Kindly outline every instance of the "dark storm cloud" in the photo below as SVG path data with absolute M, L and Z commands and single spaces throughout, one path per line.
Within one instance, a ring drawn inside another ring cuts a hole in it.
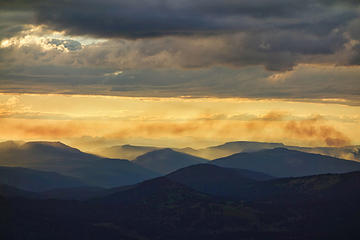
M 210 34 L 217 34 L 230 31 L 262 31 L 279 29 L 288 27 L 303 28 L 310 28 L 311 24 L 318 28 L 317 24 L 321 24 L 323 28 L 329 30 L 335 26 L 344 22 L 330 20 L 334 18 L 338 20 L 345 15 L 349 18 L 355 15 L 350 11 L 357 5 L 358 1 L 291 0 L 245 0 L 241 1 L 231 0 L 200 0 L 196 1 L 186 0 L 135 0 L 131 1 L 99 0 L 75 0 L 69 1 L 59 0 L 47 1 L 43 0 L 31 1 L 16 1 L 1 1 L 0 6 L 9 9 L 28 9 L 35 12 L 38 23 L 47 24 L 58 30 L 65 30 L 72 34 L 88 34 L 101 37 L 117 37 L 138 38 L 171 35 Z
M 351 37 L 354 39 L 360 40 L 360 18 L 356 18 L 358 19 L 353 20 L 348 26 L 347 30 Z
M 348 60 L 347 64 L 350 65 L 360 65 L 360 44 L 357 44 L 353 46 L 352 49 L 351 55 L 349 59 Z
M 5 11 L 0 9 L 0 40 L 3 38 L 7 38 L 11 37 L 24 30 L 25 29 L 23 25 L 27 22 L 31 22 L 34 20 L 33 15 L 31 12 L 25 11 Z
M 324 99 L 347 99 L 346 103 L 339 100 L 339 104 L 360 105 L 360 99 L 359 95 L 360 89 L 359 79 L 360 71 L 356 69 L 348 70 L 344 67 L 320 67 L 298 66 L 292 72 L 282 73 L 276 78 L 261 67 L 248 67 L 239 69 L 219 68 L 212 68 L 182 71 L 177 69 L 156 70 L 152 69 L 132 70 L 124 71 L 118 74 L 114 74 L 114 69 L 72 68 L 59 66 L 55 67 L 47 66 L 29 67 L 19 66 L 15 68 L 0 71 L 0 78 L 1 92 L 35 93 L 87 94 L 100 95 L 149 97 L 179 97 L 183 96 L 198 97 L 242 97 L 260 99 L 289 99 L 301 101 L 314 101 Z
M 117 1 L 108 0 L 104 1 L 85 0 L 61 2 L 57 1 L 40 5 L 36 10 L 39 23 L 45 23 L 59 30 L 66 30 L 71 34 L 88 34 L 101 37 L 115 37 L 138 38 L 174 35 L 213 34 L 220 34 L 224 32 L 239 31 L 273 31 L 277 29 L 292 28 L 303 29 L 310 32 L 317 33 L 318 28 L 328 32 L 355 15 L 347 8 L 340 8 L 325 6 L 315 0 L 305 0 L 301 1 L 295 0 L 247 0 L 243 1 L 225 0 L 200 1 L 180 0 L 151 0 Z
M 318 55 L 331 55 L 344 48 L 345 43 L 350 40 L 345 36 L 348 31 L 351 36 L 358 36 L 359 1 L 293 0 L 200 0 L 196 1 L 188 0 L 135 0 L 131 1 L 117 0 L 58 0 L 48 1 L 42 0 L 32 1 L 18 0 L 0 2 L 0 6 L 9 10 L 19 9 L 31 11 L 35 15 L 33 23 L 43 24 L 52 29 L 66 32 L 70 35 L 89 35 L 102 38 L 109 38 L 146 39 L 172 36 L 198 38 L 218 36 L 229 45 L 222 54 L 214 54 L 214 50 L 209 49 L 212 59 L 205 59 L 193 58 L 199 62 L 191 61 L 187 66 L 180 64 L 184 67 L 206 67 L 210 65 L 228 65 L 232 66 L 263 65 L 270 70 L 281 71 L 288 70 L 297 64 L 306 61 L 303 57 Z M 179 46 L 177 50 L 172 46 L 165 45 L 158 48 L 162 51 L 168 47 L 182 55 L 179 50 L 186 51 Z M 230 36 L 240 33 L 244 35 L 240 41 L 235 37 Z M 150 51 L 154 51 L 151 46 L 146 46 Z
M 0 49 L 0 90 L 4 92 L 75 93 L 138 96 L 204 96 L 270 98 L 343 98 L 358 102 L 360 71 L 336 66 L 360 65 L 360 5 L 360 1 L 342 0 L 185 0 L 60 0 L 46 1 L 9 0 L 0 2 L 0 40 L 14 36 L 16 41 Z M 44 38 L 22 45 L 17 43 L 30 35 L 26 32 L 34 26 L 24 24 L 42 25 L 40 32 L 30 33 Z M 91 43 L 84 43 L 74 36 L 94 37 L 107 40 Z M 52 30 L 65 31 L 65 36 L 58 38 L 50 37 Z M 326 65 L 330 68 L 315 70 L 307 66 L 312 65 Z

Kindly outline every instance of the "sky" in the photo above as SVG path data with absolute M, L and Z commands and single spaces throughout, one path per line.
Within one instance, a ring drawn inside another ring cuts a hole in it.
M 61 141 L 85 149 L 108 145 L 122 144 L 155 145 L 181 147 L 189 146 L 200 147 L 238 140 L 278 142 L 301 146 L 327 146 L 336 147 L 360 144 L 360 0 L 197 0 L 136 0 L 130 1 L 116 0 L 0 0 L 0 140 L 38 140 Z

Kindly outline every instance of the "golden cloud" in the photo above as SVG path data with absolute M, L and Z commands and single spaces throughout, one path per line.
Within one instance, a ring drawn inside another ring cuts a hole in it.
M 191 119 L 180 121 L 166 119 L 162 120 L 135 120 L 133 121 L 124 119 L 116 120 L 99 119 L 91 120 L 68 120 L 26 119 L 4 118 L 0 120 L 0 129 L 3 138 L 12 139 L 54 139 L 75 138 L 83 136 L 99 137 L 103 137 L 107 139 L 120 139 L 124 141 L 128 138 L 149 138 L 153 139 L 164 138 L 175 138 L 189 137 L 195 139 L 213 139 L 271 141 L 291 142 L 301 145 L 343 146 L 351 144 L 351 139 L 334 124 L 319 115 L 305 118 L 297 117 L 283 111 L 270 111 L 265 114 L 256 117 L 249 115 L 241 119 L 235 119 L 225 114 L 220 116 L 216 114 L 208 115 L 200 114 L 198 119 L 195 117 Z M 12 99 L 7 105 L 16 106 L 17 102 L 16 99 Z

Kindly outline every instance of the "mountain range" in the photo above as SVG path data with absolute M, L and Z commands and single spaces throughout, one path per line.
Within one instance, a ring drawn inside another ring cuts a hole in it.
M 236 141 L 234 142 L 228 142 L 224 144 L 205 148 L 199 149 L 184 148 L 183 151 L 190 154 L 201 157 L 213 160 L 214 159 L 225 157 L 236 153 L 245 152 L 254 152 L 262 150 L 279 148 L 283 148 L 310 153 L 325 155 L 334 157 L 339 158 L 343 158 L 349 160 L 353 160 L 360 161 L 360 146 L 331 147 L 304 147 L 284 145 L 283 143 L 252 142 L 246 141 Z
M 5 240 L 34 239 L 75 239 L 174 240 L 188 239 L 192 240 L 285 239 L 359 239 L 358 222 L 360 207 L 360 163 L 328 156 L 266 145 L 267 149 L 237 153 L 211 161 L 181 152 L 177 149 L 155 149 L 136 157 L 133 161 L 105 158 L 83 152 L 58 142 L 7 142 L 0 144 L 0 216 L 0 238 Z M 237 149 L 236 144 L 229 144 L 224 147 Z M 185 151 L 196 151 L 189 148 Z
M 89 185 L 105 187 L 112 187 L 131 184 L 135 183 L 158 176 L 158 174 L 152 171 L 135 164 L 127 160 L 103 158 L 95 155 L 82 152 L 80 150 L 68 146 L 59 142 L 29 142 L 22 144 L 17 144 L 13 142 L 0 143 L 0 166 L 29 168 L 34 170 L 56 172 L 63 175 L 77 178 Z
M 95 150 L 95 153 L 99 155 L 108 157 L 113 158 L 121 158 L 130 160 L 134 160 L 137 157 L 146 153 L 157 150 L 161 149 L 160 147 L 144 146 L 138 146 L 126 144 L 127 145 L 119 145 L 108 147 L 102 148 Z
M 294 150 L 311 153 L 325 155 L 350 160 L 360 161 L 360 146 L 328 147 L 307 147 L 291 146 L 280 143 L 257 142 L 245 141 L 237 141 L 233 142 L 228 142 L 220 145 L 197 149 L 191 147 L 181 148 L 172 148 L 176 151 L 211 160 L 228 156 L 241 152 L 253 152 L 267 149 L 282 148 L 286 148 L 290 150 Z M 93 152 L 102 156 L 117 158 L 123 158 L 132 160 L 141 155 L 156 150 L 163 149 L 163 147 L 127 145 L 117 145 L 115 146 L 97 149 Z
M 271 148 L 277 145 L 258 143 L 257 147 L 266 147 L 270 149 L 251 152 L 238 153 L 211 161 L 188 154 L 170 149 L 156 149 L 139 156 L 133 161 L 121 159 L 109 159 L 86 153 L 58 142 L 2 142 L 0 146 L 0 166 L 9 167 L 18 167 L 18 169 L 6 169 L 7 173 L 3 172 L 0 178 L 0 183 L 17 187 L 24 190 L 37 191 L 51 190 L 57 188 L 63 189 L 87 185 L 92 186 L 109 188 L 129 185 L 159 176 L 168 174 L 182 168 L 203 163 L 208 163 L 224 167 L 244 169 L 261 172 L 274 177 L 288 177 L 312 175 L 327 173 L 341 173 L 360 170 L 360 163 L 317 154 L 313 154 L 285 148 Z M 238 143 L 225 144 L 212 149 L 226 149 L 235 151 L 239 145 L 254 149 L 253 143 Z M 41 180 L 52 175 L 52 180 L 45 182 Z M 21 177 L 16 175 L 16 171 L 23 171 Z M 61 174 L 63 180 L 56 183 L 55 178 L 59 179 Z M 30 170 L 43 171 L 42 175 L 38 172 L 31 172 Z M 77 183 L 70 183 L 70 178 Z M 188 147 L 186 151 L 191 151 Z M 135 148 L 131 145 L 130 149 Z M 68 178 L 66 183 L 65 178 Z
M 230 156 L 214 160 L 210 163 L 220 166 L 225 167 L 245 169 L 262 172 L 275 177 L 291 177 L 313 175 L 331 173 L 342 173 L 360 170 L 360 162 L 345 160 L 323 155 L 309 153 L 283 148 L 274 148 L 276 149 L 263 150 L 256 152 L 237 153 Z

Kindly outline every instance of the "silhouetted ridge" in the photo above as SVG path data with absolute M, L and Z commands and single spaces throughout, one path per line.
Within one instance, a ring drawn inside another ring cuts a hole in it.
M 322 174 L 331 173 L 343 173 L 360 170 L 360 163 L 358 162 L 336 158 L 328 156 L 303 152 L 281 148 L 274 148 L 276 149 L 263 150 L 256 152 L 239 153 L 226 157 L 217 159 L 211 162 L 219 166 L 246 169 L 262 172 L 273 176 L 282 177 L 291 177 Z
M 104 198 L 94 201 L 98 201 L 117 204 L 121 203 L 142 204 L 149 205 L 153 207 L 164 207 L 164 205 L 183 205 L 190 201 L 191 202 L 203 199 L 209 198 L 181 184 L 164 177 L 160 177 L 154 179 L 148 180 L 138 184 L 131 186 Z
M 34 142 L 28 142 L 20 146 L 20 148 L 28 150 L 39 151 L 51 151 L 51 150 L 56 151 L 60 151 L 69 152 L 67 151 L 76 152 L 81 152 L 81 151 L 75 148 L 69 146 L 60 142 L 49 142 L 41 141 L 38 141 Z
M 157 150 L 149 152 L 136 158 L 133 162 L 139 165 L 159 173 L 166 174 L 181 168 L 196 164 L 209 162 L 205 159 L 197 157 L 187 154 L 175 151 L 169 148 Z
M 320 154 L 340 158 L 344 158 L 350 160 L 355 160 L 360 161 L 360 146 L 331 147 L 309 147 L 289 146 L 282 143 L 261 142 L 241 141 L 234 141 L 215 146 L 199 149 L 189 149 L 185 148 L 181 149 L 178 149 L 178 151 L 190 154 L 208 159 L 215 159 L 229 156 L 238 153 L 251 152 L 262 151 L 260 150 L 279 148 L 284 148 L 310 153 Z
M 112 187 L 132 184 L 158 176 L 158 174 L 142 167 L 132 163 L 127 160 L 103 158 L 95 155 L 82 152 L 79 150 L 68 146 L 59 142 L 28 142 L 16 148 L 0 148 L 0 166 L 17 167 L 21 167 L 44 171 L 57 172 L 64 175 L 78 178 L 90 185 L 105 187 Z
M 20 147 L 18 146 L 22 144 L 23 143 L 12 141 L 6 141 L 4 142 L 0 142 L 0 150 L 3 149 L 14 149 Z

